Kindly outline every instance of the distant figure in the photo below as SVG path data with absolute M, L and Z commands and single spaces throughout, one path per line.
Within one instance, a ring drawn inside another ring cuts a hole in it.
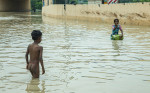
M 102 0 L 102 4 L 104 4 L 104 0 Z
M 41 41 L 42 35 L 42 33 L 38 30 L 33 30 L 33 32 L 31 34 L 32 38 L 34 41 L 31 45 L 30 43 L 27 49 L 26 56 L 26 60 L 27 66 L 26 67 L 31 73 L 34 78 L 39 78 L 39 73 L 40 75 L 39 68 L 39 61 L 41 64 L 42 70 L 42 74 L 46 73 L 45 72 L 43 61 L 42 55 L 43 53 L 43 47 L 38 45 Z M 30 55 L 30 62 L 28 59 L 28 55 Z
M 44 0 L 43 1 L 43 6 L 44 8 L 45 4 Z
M 120 30 L 122 34 L 121 37 L 122 39 L 123 35 L 123 31 L 121 25 L 119 25 L 119 19 L 114 19 L 114 25 L 112 25 L 112 34 L 110 35 L 118 35 L 119 30 Z
M 33 11 L 36 12 L 36 8 L 33 8 Z
M 36 12 L 36 9 L 35 4 L 32 8 L 33 12 Z

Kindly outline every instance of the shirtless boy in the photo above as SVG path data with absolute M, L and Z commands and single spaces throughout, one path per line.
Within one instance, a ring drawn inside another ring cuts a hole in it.
M 45 72 L 43 61 L 42 55 L 43 51 L 43 47 L 38 45 L 41 41 L 42 35 L 42 33 L 38 30 L 33 30 L 33 32 L 31 34 L 32 38 L 34 41 L 31 45 L 30 43 L 27 49 L 26 56 L 25 54 L 27 66 L 26 67 L 31 73 L 34 78 L 39 78 L 39 73 L 40 75 L 39 68 L 39 61 L 41 64 L 42 70 L 42 74 L 46 73 Z M 28 59 L 28 55 L 30 55 L 30 62 Z

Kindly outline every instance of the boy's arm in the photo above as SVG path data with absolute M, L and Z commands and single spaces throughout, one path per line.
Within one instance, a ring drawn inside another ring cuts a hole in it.
M 42 70 L 42 74 L 46 73 L 45 72 L 45 70 L 43 62 L 43 56 L 42 58 L 43 52 L 43 47 L 41 45 L 40 50 L 40 55 L 39 60 L 41 64 Z
M 28 63 L 29 65 L 28 58 L 29 51 L 29 47 L 28 45 L 27 50 L 25 55 L 27 66 L 26 68 L 28 68 Z

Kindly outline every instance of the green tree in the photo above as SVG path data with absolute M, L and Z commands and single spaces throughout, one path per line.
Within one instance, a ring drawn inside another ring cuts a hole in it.
M 35 9 L 40 9 L 41 11 L 42 7 L 42 0 L 31 0 L 31 9 L 35 11 L 37 10 Z

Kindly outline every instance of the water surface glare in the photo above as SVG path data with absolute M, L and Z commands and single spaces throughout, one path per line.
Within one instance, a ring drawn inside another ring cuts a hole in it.
M 122 25 L 125 35 L 124 40 L 120 41 L 114 41 L 110 40 L 111 26 L 113 24 L 106 24 L 93 22 L 72 20 L 58 19 L 43 17 L 39 14 L 29 13 L 2 13 L 1 11 L 0 16 L 0 93 L 150 93 L 150 27 L 132 26 Z M 26 67 L 25 56 L 26 49 L 29 43 L 32 43 L 31 35 L 31 31 L 35 29 L 40 29 L 43 33 L 42 41 L 40 45 L 44 46 L 43 56 L 46 72 L 43 76 L 42 74 L 39 79 L 32 79 L 31 74 L 24 68 Z

